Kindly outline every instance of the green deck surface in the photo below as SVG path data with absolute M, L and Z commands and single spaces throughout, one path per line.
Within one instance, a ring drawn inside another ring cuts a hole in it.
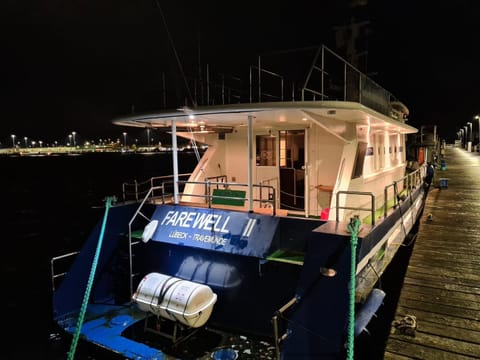
M 274 261 L 284 262 L 299 265 L 303 265 L 304 259 L 304 253 L 296 251 L 292 251 L 283 249 L 279 249 L 267 257 L 267 260 Z

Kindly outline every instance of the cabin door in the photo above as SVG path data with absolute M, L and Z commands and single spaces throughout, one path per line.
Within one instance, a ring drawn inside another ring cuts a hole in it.
M 280 185 L 280 208 L 292 210 L 304 211 L 305 207 L 305 130 L 284 130 L 279 132 L 279 163 Z

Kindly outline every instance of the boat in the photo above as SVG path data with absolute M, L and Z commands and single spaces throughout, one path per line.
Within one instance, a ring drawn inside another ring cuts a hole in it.
M 303 59 L 286 63 L 295 69 L 295 75 L 282 75 L 278 54 L 269 68 L 267 59 L 260 57 L 248 72 L 247 91 L 237 91 L 210 79 L 204 84 L 211 87 L 210 95 L 171 110 L 129 115 L 111 120 L 115 125 L 162 130 L 171 135 L 173 168 L 172 174 L 123 185 L 123 198 L 105 196 L 104 213 L 79 252 L 60 255 L 52 259 L 53 315 L 55 323 L 73 339 L 69 354 L 72 358 L 79 340 L 129 359 L 341 359 L 352 354 L 355 338 L 367 328 L 369 321 L 381 305 L 385 294 L 378 286 L 379 280 L 421 216 L 428 190 L 424 183 L 425 164 L 409 171 L 406 166 L 406 137 L 418 130 L 408 124 L 409 109 L 392 94 L 325 46 L 288 52 Z M 185 174 L 178 171 L 178 138 L 188 140 L 195 152 L 201 145 L 203 149 L 192 172 Z M 299 70 L 300 64 L 307 64 L 304 73 Z

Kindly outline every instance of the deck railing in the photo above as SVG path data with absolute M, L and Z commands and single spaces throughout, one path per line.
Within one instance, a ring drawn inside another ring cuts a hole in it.
M 228 182 L 220 181 L 188 181 L 178 180 L 179 185 L 183 185 L 184 189 L 188 185 L 204 185 L 205 191 L 203 194 L 183 192 L 180 197 L 184 196 L 201 199 L 210 209 L 216 200 L 223 200 L 244 201 L 248 202 L 248 197 L 244 197 L 224 195 L 217 195 L 213 194 L 213 189 L 218 189 L 222 188 L 227 189 L 233 189 L 237 190 L 242 189 L 247 189 L 249 185 L 245 183 Z M 274 216 L 276 213 L 276 191 L 274 186 L 258 184 L 252 184 L 253 189 L 258 189 L 258 193 L 261 197 L 256 197 L 251 200 L 255 203 L 259 203 L 261 207 L 270 207 Z M 262 197 L 266 190 L 267 198 Z
M 411 195 L 414 189 L 423 184 L 423 180 L 425 172 L 425 166 L 420 168 L 389 184 L 384 187 L 383 204 L 383 216 L 387 217 L 389 210 L 398 206 L 400 200 L 405 196 L 405 198 Z M 351 210 L 369 212 L 371 217 L 371 225 L 375 225 L 376 211 L 376 198 L 374 194 L 370 192 L 346 191 L 337 191 L 336 196 L 336 221 L 340 221 L 340 210 Z M 364 202 L 365 206 L 340 206 L 340 195 L 350 196 L 358 196 L 369 197 L 370 199 L 369 203 Z M 398 185 L 402 183 L 402 186 L 400 190 Z M 391 198 L 389 197 L 389 193 L 393 193 Z
M 168 190 L 163 186 L 166 185 L 165 180 L 171 180 L 170 183 L 173 184 L 173 175 L 166 175 L 164 176 L 159 176 L 153 177 L 145 181 L 139 182 L 135 179 L 133 183 L 126 183 L 126 182 L 122 184 L 122 192 L 123 202 L 127 201 L 132 200 L 138 201 L 144 198 L 147 193 L 152 197 L 160 196 Z M 179 178 L 188 178 L 192 173 L 183 173 L 178 175 Z M 157 191 L 149 191 L 152 189 Z
M 392 198 L 393 202 L 392 208 L 398 206 L 399 201 L 403 191 L 405 191 L 405 196 L 411 195 L 413 189 L 414 189 L 423 183 L 423 178 L 424 166 L 408 174 L 401 178 L 386 186 L 384 190 L 384 217 L 386 217 L 389 209 L 389 202 L 390 200 L 389 195 L 391 188 L 393 192 Z M 401 192 L 398 189 L 398 184 L 402 184 L 403 184 Z
M 236 75 L 214 74 L 208 64 L 193 76 L 187 76 L 187 84 L 192 97 L 191 101 L 198 106 L 209 106 L 223 104 L 254 103 L 284 101 L 308 101 L 325 100 L 358 102 L 396 120 L 403 121 L 402 113 L 395 109 L 392 105 L 400 102 L 393 94 L 385 89 L 355 66 L 324 45 L 268 53 L 257 56 L 249 68 L 248 74 L 240 69 L 241 76 Z M 164 95 L 172 89 L 172 85 L 163 82 L 163 91 Z M 178 107 L 178 104 L 168 104 L 164 102 L 164 108 Z M 292 62 L 296 64 L 293 72 L 291 66 Z
M 372 221 L 372 225 L 376 224 L 375 223 L 375 195 L 370 192 L 346 191 L 337 191 L 336 196 L 336 221 L 339 222 L 340 220 L 339 215 L 341 210 L 367 211 L 371 213 Z M 370 206 L 366 207 L 360 207 L 340 206 L 340 195 L 357 196 L 370 197 Z
M 281 343 L 289 336 L 287 331 L 284 332 L 285 329 L 282 329 L 282 335 L 280 332 L 279 319 L 283 319 L 285 323 L 284 313 L 288 310 L 293 306 L 297 304 L 299 299 L 296 297 L 294 297 L 288 301 L 288 302 L 275 312 L 275 314 L 272 318 L 272 322 L 274 335 L 275 348 L 276 358 L 277 360 L 281 359 L 280 348 Z
M 75 251 L 66 254 L 54 257 L 50 261 L 51 272 L 51 276 L 52 294 L 56 289 L 56 283 L 59 278 L 63 278 L 67 273 L 67 269 L 73 260 L 75 256 L 79 253 L 79 251 Z M 64 262 L 61 270 L 58 270 L 58 262 Z

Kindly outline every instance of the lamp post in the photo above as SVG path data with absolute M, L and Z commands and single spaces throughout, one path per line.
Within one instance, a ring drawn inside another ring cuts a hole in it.
M 467 122 L 468 131 L 467 134 L 468 134 L 467 139 L 468 143 L 467 147 L 467 151 L 470 152 L 472 151 L 473 138 L 472 129 L 472 124 L 471 122 Z
M 15 139 L 16 135 L 12 134 L 11 136 L 12 140 L 12 145 L 14 149 L 15 147 Z
M 73 146 L 76 147 L 76 142 L 75 138 L 76 132 L 74 131 L 72 131 L 73 141 Z
M 147 146 L 150 146 L 150 130 L 151 129 L 147 128 Z
M 123 132 L 124 142 L 124 147 L 126 147 L 126 139 L 127 133 L 125 132 Z
M 28 139 L 25 135 L 24 140 L 25 144 L 25 148 L 29 147 L 28 146 L 28 144 L 27 141 Z
M 68 146 L 72 146 L 72 134 L 69 134 L 68 137 L 69 139 Z
M 480 115 L 476 114 L 478 115 L 475 115 L 474 119 L 478 120 L 478 139 L 477 146 L 480 146 Z

